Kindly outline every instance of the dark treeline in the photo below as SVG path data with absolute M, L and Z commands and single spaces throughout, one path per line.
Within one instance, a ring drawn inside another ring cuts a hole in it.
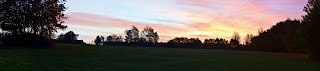
M 191 38 L 189 39 L 185 37 L 179 37 L 175 38 L 169 41 L 168 42 L 167 46 L 170 47 L 185 48 L 202 48 L 203 46 L 202 42 L 197 38 Z
M 243 47 L 245 45 L 240 45 L 240 36 L 236 31 L 232 37 L 232 40 L 231 38 L 229 42 L 228 40 L 222 38 L 210 39 L 205 39 L 203 42 L 197 38 L 189 38 L 191 39 L 184 37 L 177 37 L 171 40 L 169 40 L 167 46 L 169 47 L 186 48 L 202 48 L 219 49 L 239 49 L 239 47 Z
M 320 31 L 319 33 L 320 27 L 319 29 L 320 23 L 320 0 L 308 0 L 308 4 L 304 7 L 304 11 L 308 14 L 302 16 L 303 20 L 291 20 L 289 19 L 285 21 L 280 22 L 267 31 L 260 32 L 259 36 L 252 38 L 251 42 L 248 46 L 255 49 L 255 50 L 266 51 L 277 51 L 288 52 L 303 53 L 307 53 L 311 59 L 318 60 L 320 60 L 320 47 L 319 43 L 320 37 Z
M 251 44 L 247 45 L 254 50 L 266 51 L 279 52 L 288 52 L 303 53 L 305 52 L 304 48 L 299 47 L 297 43 L 298 39 L 298 33 L 296 32 L 298 28 L 298 26 L 302 23 L 298 20 L 293 20 L 289 19 L 285 21 L 282 21 L 278 23 L 271 28 L 266 31 L 260 31 L 258 36 L 253 37 L 251 40 Z
M 147 26 L 142 30 L 144 31 L 139 31 L 138 27 L 132 26 L 132 29 L 126 30 L 125 32 L 126 36 L 123 39 L 121 35 L 109 35 L 105 40 L 105 37 L 103 36 L 97 36 L 94 42 L 97 45 L 108 45 L 125 46 L 140 46 L 157 47 L 164 46 L 163 44 L 159 44 L 158 42 L 159 38 L 158 33 L 154 31 L 155 30 L 151 27 Z
M 304 11 L 308 14 L 302 16 L 302 24 L 299 25 L 299 29 L 297 30 L 298 34 L 298 43 L 300 46 L 301 47 L 305 48 L 307 52 L 308 53 L 310 58 L 316 60 L 320 60 L 320 47 L 319 43 L 320 37 L 320 27 L 319 29 L 320 23 L 320 0 L 308 0 L 308 4 L 304 7 Z

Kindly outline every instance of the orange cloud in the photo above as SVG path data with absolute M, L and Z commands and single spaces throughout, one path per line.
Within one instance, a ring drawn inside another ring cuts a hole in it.
M 94 37 L 98 34 L 123 34 L 126 29 L 130 29 L 132 25 L 137 26 L 141 30 L 146 26 L 150 26 L 154 28 L 160 35 L 161 41 L 167 41 L 176 37 L 198 37 L 202 40 L 209 38 L 221 38 L 230 39 L 234 32 L 238 32 L 243 39 L 247 33 L 257 34 L 257 30 L 262 27 L 262 28 L 267 29 L 278 22 L 292 17 L 295 18 L 299 18 L 303 14 L 302 9 L 298 9 L 292 8 L 289 6 L 297 7 L 294 5 L 298 4 L 305 3 L 305 0 L 271 0 L 266 1 L 248 0 L 175 0 L 174 5 L 166 4 L 168 3 L 172 3 L 172 1 L 160 0 L 134 0 L 139 2 L 132 4 L 128 2 L 122 3 L 128 6 L 136 8 L 140 11 L 146 11 L 149 13 L 160 15 L 170 19 L 149 19 L 156 21 L 166 21 L 165 24 L 161 23 L 155 23 L 137 22 L 137 20 L 132 20 L 125 19 L 115 18 L 108 16 L 102 16 L 93 14 L 74 12 L 67 14 L 71 17 L 67 20 L 67 24 L 72 25 L 78 25 L 83 30 L 90 30 L 95 32 Z M 167 3 L 162 6 L 153 6 L 152 2 L 161 3 Z M 139 4 L 140 2 L 147 3 L 148 7 L 143 4 Z M 282 7 L 283 10 L 278 10 L 277 6 L 278 7 Z M 169 22 L 173 22 L 177 24 L 169 24 Z M 147 20 L 150 16 L 146 16 Z M 277 4 L 272 2 L 277 1 Z M 71 28 L 77 28 L 76 26 Z

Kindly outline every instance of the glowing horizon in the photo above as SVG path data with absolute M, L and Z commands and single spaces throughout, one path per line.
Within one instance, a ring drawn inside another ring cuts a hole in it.
M 131 29 L 131 26 L 135 26 L 142 30 L 145 26 L 149 26 L 155 29 L 155 31 L 159 33 L 160 38 L 159 42 L 165 42 L 176 37 L 181 37 L 198 38 L 202 40 L 207 39 L 223 38 L 229 40 L 234 32 L 238 32 L 242 39 L 249 33 L 256 35 L 259 28 L 269 29 L 273 25 L 280 21 L 286 20 L 287 18 L 296 19 L 300 19 L 304 13 L 303 8 L 307 2 L 307 0 L 268 0 L 264 1 L 260 0 L 190 0 L 116 0 L 118 1 L 110 0 L 68 0 L 66 5 L 69 9 L 65 12 L 69 18 L 68 18 L 65 23 L 69 28 L 63 31 L 58 31 L 58 34 L 67 32 L 71 30 L 80 35 L 78 39 L 83 40 L 87 43 L 92 43 L 96 36 L 99 35 L 107 36 L 112 34 L 116 34 L 124 36 L 124 31 L 127 29 Z

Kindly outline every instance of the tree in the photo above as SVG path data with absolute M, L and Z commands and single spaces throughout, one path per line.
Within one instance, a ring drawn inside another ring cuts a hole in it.
M 248 45 L 251 44 L 251 40 L 254 36 L 251 34 L 247 34 L 245 38 L 245 42 L 247 46 Z
M 95 44 L 97 45 L 101 45 L 104 41 L 104 37 L 102 36 L 97 36 L 95 40 L 94 41 Z
M 320 19 L 319 21 L 320 15 L 320 1 L 318 0 L 308 0 L 308 4 L 304 7 L 304 10 L 307 14 L 303 16 L 302 17 L 302 23 L 299 28 L 298 30 L 299 40 L 300 45 L 307 48 L 307 52 L 309 53 L 309 57 L 312 59 L 316 60 L 320 60 L 320 47 L 319 43 L 320 37 L 320 27 L 319 29 L 320 23 Z
M 132 29 L 128 30 L 125 31 L 126 35 L 125 38 L 126 36 L 125 41 L 128 42 L 126 43 L 137 42 L 140 40 L 139 35 L 139 31 L 137 27 L 133 26 Z
M 232 37 L 232 38 L 234 41 L 233 42 L 237 43 L 233 45 L 238 45 L 240 42 L 240 37 L 239 33 L 235 32 L 234 33 Z M 230 42 L 231 44 L 231 41 Z
M 132 30 L 126 30 L 125 33 L 126 34 L 125 38 L 125 42 L 130 43 L 132 42 L 133 38 L 132 34 Z
M 232 48 L 238 47 L 240 43 L 239 42 L 239 41 L 235 39 L 231 39 L 230 42 Z
M 240 41 L 240 37 L 239 33 L 235 32 L 234 31 L 233 38 L 235 40 L 236 40 Z
M 139 42 L 140 37 L 139 36 L 139 31 L 137 27 L 133 26 L 131 32 L 132 30 L 133 42 Z
M 120 36 L 115 35 L 111 35 L 107 37 L 107 42 L 123 42 L 123 38 L 119 35 Z
M 157 43 L 157 42 L 159 39 L 158 33 L 153 31 L 155 30 L 154 29 L 148 26 L 147 26 L 143 29 L 145 30 L 141 32 L 145 35 L 143 36 L 147 36 L 144 38 L 150 43 Z M 141 37 L 142 37 L 142 36 L 141 35 Z
M 68 19 L 67 18 L 64 13 L 65 10 L 66 12 L 66 8 L 64 5 L 66 1 L 64 0 L 0 0 L 0 26 L 2 30 L 2 32 L 7 33 L 6 38 L 7 36 L 7 40 L 15 40 L 13 43 L 21 44 L 16 42 L 23 41 L 20 43 L 28 43 L 33 42 L 37 44 L 40 44 L 35 41 L 44 42 L 43 39 L 52 39 L 55 31 L 56 33 L 58 29 L 64 29 L 67 27 L 61 24 L 64 23 L 64 19 Z

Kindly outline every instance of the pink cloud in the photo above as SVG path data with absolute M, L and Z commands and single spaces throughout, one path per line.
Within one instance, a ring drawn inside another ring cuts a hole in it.
M 70 17 L 66 22 L 66 24 L 76 25 L 85 26 L 95 27 L 102 28 L 107 28 L 124 29 L 131 29 L 131 26 L 136 26 L 142 30 L 145 26 L 149 26 L 152 27 L 157 30 L 158 28 L 159 33 L 174 33 L 185 32 L 186 29 L 177 28 L 173 26 L 160 24 L 151 24 L 139 22 L 129 21 L 130 20 L 119 19 L 103 16 L 96 15 L 92 14 L 84 13 L 69 13 L 68 16 Z M 172 31 L 173 30 L 175 31 Z
M 122 33 L 126 29 L 130 29 L 132 25 L 136 26 L 141 30 L 146 26 L 151 26 L 157 31 L 158 31 L 162 39 L 166 41 L 175 37 L 198 37 L 203 40 L 207 38 L 221 38 L 230 39 L 234 31 L 235 32 L 239 32 L 243 39 L 247 33 L 257 34 L 258 28 L 262 28 L 267 29 L 278 22 L 284 20 L 288 18 L 299 18 L 303 13 L 302 9 L 304 4 L 306 4 L 306 0 L 243 0 L 175 0 L 175 5 L 155 6 L 144 6 L 144 4 L 136 4 L 124 3 L 131 7 L 134 7 L 140 10 L 153 10 L 149 12 L 154 12 L 159 15 L 170 18 L 174 18 L 173 22 L 174 21 L 184 21 L 176 23 L 180 26 L 174 26 L 166 24 L 149 23 L 143 22 L 138 22 L 134 20 L 123 19 L 115 18 L 108 16 L 102 16 L 93 14 L 74 12 L 67 15 L 71 17 L 67 20 L 67 24 L 98 28 L 119 29 L 116 31 Z M 151 3 L 158 2 L 161 3 L 169 3 L 161 0 L 134 0 L 137 1 Z M 98 33 L 103 33 L 103 31 L 99 31 Z M 107 34 L 112 34 L 112 32 L 108 32 Z M 183 26 L 185 28 L 179 28 Z M 153 5 L 149 4 L 147 5 Z
M 188 31 L 188 29 L 186 29 L 178 28 L 178 26 L 174 26 L 159 24 L 144 23 L 131 21 L 123 19 L 119 19 L 106 16 L 100 16 L 98 15 L 85 13 L 73 12 L 66 15 L 69 16 L 69 19 L 65 21 L 67 25 L 77 25 L 75 26 L 69 26 L 69 29 L 74 30 L 85 32 L 92 32 L 96 34 L 91 36 L 91 38 L 92 38 L 98 35 L 106 35 L 115 34 L 119 34 L 123 35 L 125 30 L 127 29 L 131 29 L 132 26 L 134 26 L 138 27 L 141 32 L 145 26 L 149 26 L 155 29 L 155 31 L 163 35 L 160 35 L 162 40 L 164 40 L 166 41 L 170 39 L 176 37 L 174 36 L 168 36 L 171 34 L 183 34 L 183 33 Z M 86 39 L 89 37 L 87 36 L 86 37 L 82 39 Z M 88 34 L 80 34 L 80 36 L 82 35 L 86 35 Z M 111 30 L 112 29 L 120 29 L 118 30 Z M 107 31 L 112 31 L 110 32 L 105 32 Z M 118 32 L 116 33 L 111 33 L 113 32 Z M 108 28 L 109 30 L 107 30 Z M 162 37 L 163 36 L 165 37 Z

